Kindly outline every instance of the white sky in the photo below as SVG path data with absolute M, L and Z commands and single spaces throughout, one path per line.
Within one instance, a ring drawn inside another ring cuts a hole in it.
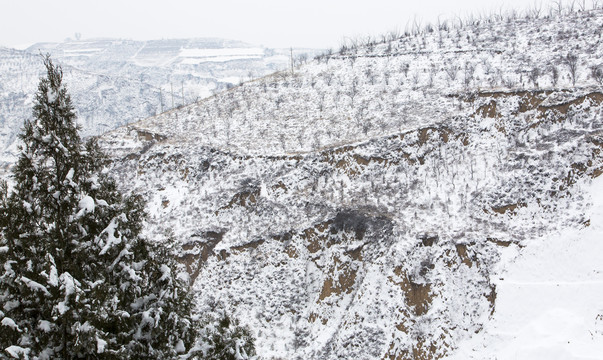
M 83 38 L 106 37 L 142 40 L 169 38 L 221 37 L 269 47 L 292 47 L 337 48 L 344 38 L 370 35 L 377 36 L 395 29 L 403 30 L 414 17 L 423 23 L 436 21 L 439 15 L 443 19 L 458 16 L 464 17 L 468 14 L 484 14 L 512 8 L 521 10 L 539 3 L 545 10 L 553 2 L 549 0 L 397 0 L 294 0 L 129 0 L 0 0 L 0 46 L 19 47 L 45 41 L 61 41 L 79 32 Z

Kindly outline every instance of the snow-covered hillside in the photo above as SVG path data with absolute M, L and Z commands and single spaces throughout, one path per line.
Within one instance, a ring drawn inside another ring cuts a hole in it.
M 290 50 L 276 50 L 253 46 L 240 42 L 218 39 L 199 39 L 140 41 L 105 39 L 90 40 L 67 40 L 61 43 L 42 43 L 33 45 L 24 51 L 0 48 L 0 166 L 7 167 L 14 161 L 16 152 L 16 137 L 24 120 L 30 117 L 33 95 L 43 70 L 41 53 L 50 53 L 55 61 L 63 66 L 66 82 L 70 88 L 82 127 L 84 135 L 97 135 L 122 125 L 158 114 L 166 110 L 188 104 L 208 96 L 214 92 L 224 90 L 251 78 L 263 76 L 288 67 L 290 63 Z M 294 56 L 307 52 L 313 54 L 312 50 L 295 49 Z
M 322 56 L 296 69 L 255 80 L 187 106 L 108 132 L 100 140 L 113 156 L 113 171 L 126 189 L 142 192 L 149 202 L 148 237 L 171 237 L 182 245 L 182 256 L 195 282 L 200 310 L 224 306 L 255 332 L 258 354 L 267 359 L 390 359 L 489 358 L 554 354 L 595 359 L 600 349 L 602 307 L 587 310 L 602 296 L 596 254 L 602 219 L 596 194 L 603 171 L 603 87 L 595 69 L 601 66 L 603 10 L 592 10 L 539 18 L 510 17 L 476 20 L 461 26 L 444 24 L 411 34 L 344 47 L 338 53 Z M 564 310 L 575 282 L 577 290 L 593 284 L 579 308 Z M 580 268 L 574 266 L 582 251 L 587 253 Z M 583 347 L 563 344 L 559 341 L 578 341 Z M 556 262 L 568 271 L 552 271 Z M 576 315 L 583 318 L 563 328 Z M 547 327 L 555 325 L 560 330 L 552 334 Z M 521 355 L 511 350 L 516 344 L 522 349 Z M 558 295 L 560 301 L 544 301 Z M 518 339 L 506 331 L 518 331 Z

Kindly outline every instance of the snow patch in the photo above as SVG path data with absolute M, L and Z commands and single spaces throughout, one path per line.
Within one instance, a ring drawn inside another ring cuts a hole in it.
M 40 291 L 44 293 L 45 295 L 50 296 L 50 294 L 46 288 L 46 287 L 37 282 L 30 279 L 22 275 L 21 280 L 22 282 L 33 291 Z
M 18 359 L 28 359 L 30 350 L 22 347 L 13 345 L 6 348 L 5 351 L 8 352 L 11 357 Z
M 174 349 L 177 353 L 184 353 L 186 351 L 184 343 L 182 340 L 179 340 Z
M 503 258 L 501 262 L 507 261 L 499 270 L 496 283 L 497 294 L 495 312 L 491 321 L 486 324 L 482 332 L 461 344 L 458 350 L 449 356 L 447 360 L 478 359 L 543 359 L 599 359 L 603 351 L 603 334 L 600 330 L 603 320 L 603 264 L 601 260 L 603 245 L 601 238 L 603 231 L 603 178 L 598 178 L 593 183 L 590 191 L 594 206 L 590 215 L 591 224 L 588 228 L 566 230 L 557 236 L 531 240 L 530 245 L 517 257 Z
M 102 238 L 103 234 L 107 234 L 107 236 L 105 244 L 98 255 L 104 255 L 113 245 L 121 243 L 122 239 L 121 240 L 121 235 L 115 236 L 115 233 L 118 225 L 117 221 L 118 219 L 114 217 L 111 222 L 103 231 L 97 238 L 97 241 L 102 244 Z
M 52 327 L 52 323 L 48 321 L 44 320 L 40 320 L 37 328 L 47 333 L 51 331 Z
M 107 342 L 104 340 L 98 337 L 96 338 L 97 344 L 97 353 L 102 353 L 104 352 L 107 345 Z
M 20 332 L 21 331 L 13 319 L 6 317 L 4 317 L 1 322 L 2 325 L 8 327 L 12 328 L 12 329 Z
M 93 213 L 95 208 L 95 204 L 94 200 L 91 196 L 87 195 L 86 194 L 79 202 L 78 207 L 80 210 L 78 213 L 77 217 L 81 217 L 83 215 L 87 213 Z
M 51 87 L 47 89 L 47 93 L 48 101 L 49 103 L 53 103 L 57 100 L 58 96 L 58 92 L 53 88 Z

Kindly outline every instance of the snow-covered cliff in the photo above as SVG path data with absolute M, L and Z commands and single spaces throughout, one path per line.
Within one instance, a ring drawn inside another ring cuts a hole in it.
M 602 294 L 603 269 L 597 260 L 601 231 L 600 196 L 603 167 L 603 87 L 594 70 L 601 65 L 603 11 L 595 10 L 536 18 L 510 17 L 477 20 L 461 25 L 442 24 L 419 32 L 345 48 L 297 68 L 252 81 L 180 109 L 125 126 L 102 136 L 101 141 L 114 157 L 113 170 L 124 188 L 142 192 L 149 201 L 148 237 L 171 237 L 182 245 L 182 258 L 194 279 L 201 310 L 223 305 L 255 332 L 258 352 L 264 358 L 366 359 L 513 358 L 556 356 L 594 358 L 601 350 L 603 306 L 595 307 Z M 561 294 L 569 299 L 574 288 L 588 293 L 575 312 L 563 310 L 571 301 L 543 302 Z M 557 325 L 554 337 L 542 326 Z M 574 320 L 569 332 L 561 324 Z M 569 270 L 552 271 L 553 263 Z M 558 316 L 546 322 L 537 317 Z M 510 350 L 519 343 L 522 353 Z

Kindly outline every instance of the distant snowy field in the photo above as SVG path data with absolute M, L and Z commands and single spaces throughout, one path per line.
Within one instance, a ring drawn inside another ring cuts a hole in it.
M 198 64 L 206 62 L 222 62 L 249 59 L 261 59 L 264 55 L 264 49 L 260 48 L 226 48 L 222 49 L 181 49 L 181 50 L 178 56 L 181 60 L 183 64 Z
M 553 237 L 535 238 L 528 241 L 529 245 L 518 254 L 515 247 L 507 247 L 506 261 L 502 260 L 498 272 L 492 275 L 492 282 L 496 284 L 497 291 L 496 310 L 491 320 L 485 323 L 484 330 L 469 340 L 460 344 L 459 349 L 446 359 L 451 360 L 476 359 L 495 359 L 502 360 L 513 359 L 536 360 L 601 359 L 603 355 L 603 178 L 599 177 L 588 187 L 593 204 L 590 216 L 591 225 L 582 229 L 568 229 Z

